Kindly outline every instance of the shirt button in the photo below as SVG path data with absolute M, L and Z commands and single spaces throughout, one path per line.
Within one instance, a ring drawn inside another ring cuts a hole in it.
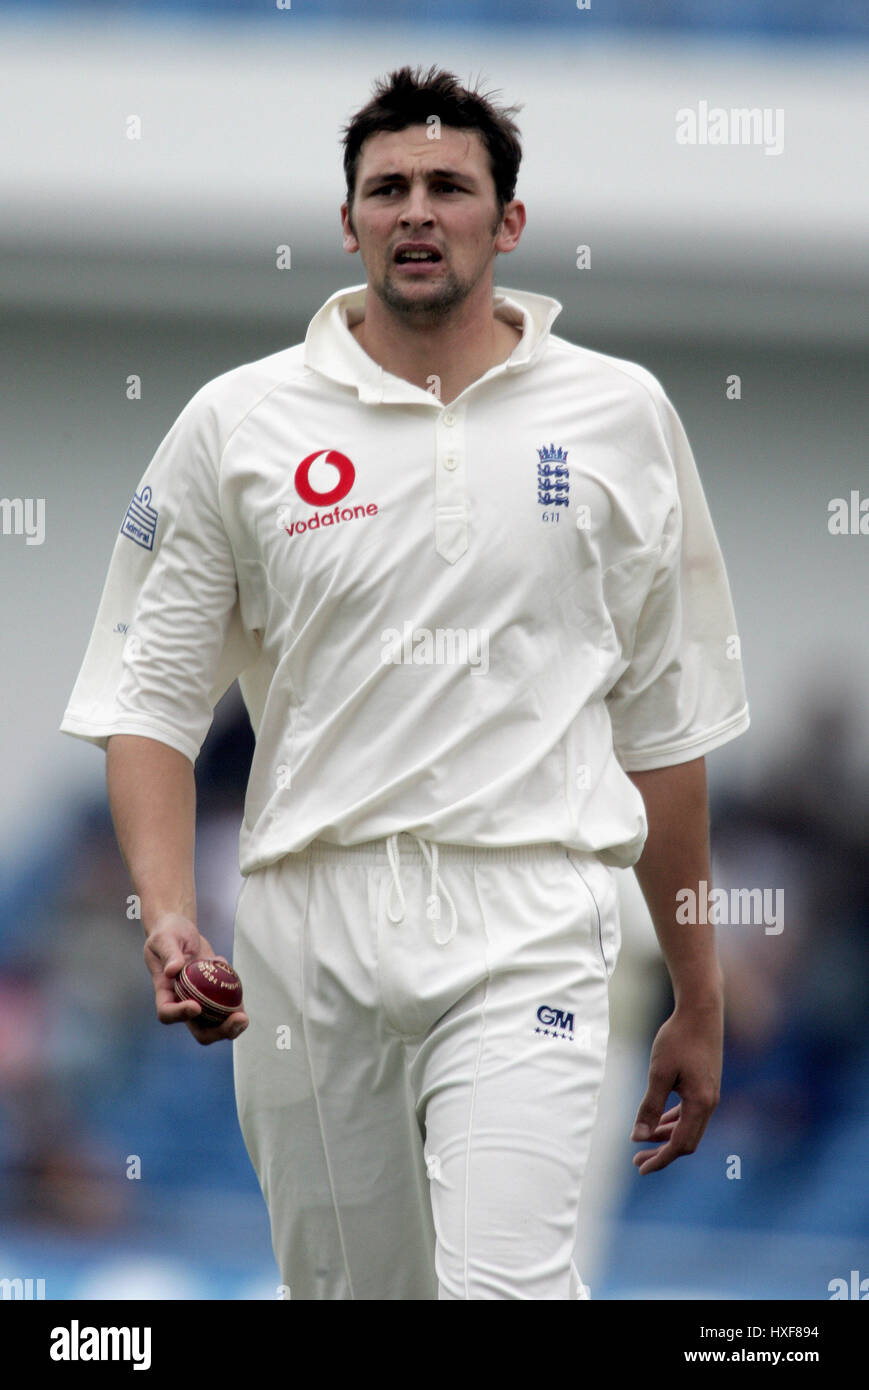
M 452 471 L 457 467 L 457 459 L 453 456 L 446 456 L 443 461 L 445 468 Z
M 455 423 L 455 415 L 450 412 L 446 412 L 443 416 L 443 423 L 447 426 L 453 426 Z

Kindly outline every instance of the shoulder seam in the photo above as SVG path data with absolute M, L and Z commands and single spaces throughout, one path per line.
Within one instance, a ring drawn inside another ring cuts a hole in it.
M 220 451 L 217 462 L 217 469 L 219 474 L 226 451 L 235 434 L 253 413 L 276 391 L 286 386 L 291 378 L 288 376 L 283 378 L 261 394 L 244 412 L 236 421 L 228 433 Z M 305 366 L 303 361 L 300 365 L 303 371 Z
M 641 386 L 651 401 L 657 412 L 658 404 L 653 391 L 645 377 L 654 375 L 639 364 L 633 364 L 641 375 L 635 375 L 622 366 L 620 360 L 600 351 L 572 343 L 555 335 L 550 335 L 550 344 L 554 349 L 563 351 L 569 355 L 573 353 L 586 354 L 602 360 L 614 371 Z M 656 383 L 662 396 L 666 395 L 662 384 Z

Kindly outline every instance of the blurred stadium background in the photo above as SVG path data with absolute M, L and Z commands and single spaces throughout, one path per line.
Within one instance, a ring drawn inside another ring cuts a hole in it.
M 236 1125 L 229 1048 L 198 1049 L 184 1031 L 159 1028 L 103 796 L 103 755 L 56 733 L 90 631 L 115 531 L 140 473 L 184 402 L 211 376 L 301 339 L 311 316 L 333 290 L 365 279 L 339 247 L 340 126 L 367 97 L 374 77 L 402 63 L 437 63 L 523 104 L 525 239 L 496 282 L 555 295 L 565 305 L 556 333 L 650 367 L 675 401 L 691 437 L 732 579 L 753 717 L 752 731 L 710 758 L 716 883 L 784 890 L 784 928 L 720 927 L 730 997 L 724 1097 L 698 1153 L 653 1178 L 636 1178 L 627 1134 L 644 1087 L 650 1039 L 669 1007 L 665 975 L 631 874 L 624 876 L 625 947 L 614 981 L 614 1039 L 583 1215 L 579 1265 L 596 1298 L 828 1298 L 831 1279 L 869 1275 L 869 1038 L 867 1034 L 869 537 L 829 534 L 829 500 L 869 491 L 866 445 L 869 257 L 869 13 L 861 0 L 707 0 L 547 2 L 458 0 L 408 4 L 328 0 L 125 3 L 0 3 L 0 352 L 3 386 L 2 496 L 46 499 L 45 543 L 0 535 L 3 796 L 0 818 L 0 1279 L 44 1279 L 46 1297 L 275 1298 L 278 1283 L 262 1201 Z M 199 764 L 201 917 L 213 942 L 230 951 L 238 816 L 251 737 L 236 697 L 226 697 Z M 783 111 L 784 147 L 677 145 L 675 111 L 700 104 Z M 278 246 L 291 246 L 291 269 L 276 269 Z M 129 376 L 141 377 L 141 400 L 127 399 Z M 590 247 L 591 267 L 577 269 L 578 246 Z M 725 395 L 731 375 L 741 378 L 741 399 Z

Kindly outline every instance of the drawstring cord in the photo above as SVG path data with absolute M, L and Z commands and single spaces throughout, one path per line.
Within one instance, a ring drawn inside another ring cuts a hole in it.
M 434 909 L 432 916 L 434 923 L 433 933 L 436 944 L 444 947 L 455 937 L 458 927 L 458 918 L 454 902 L 445 884 L 440 880 L 438 872 L 438 846 L 434 843 L 429 844 L 412 832 L 408 832 L 416 841 L 431 870 L 431 884 L 427 907 Z M 392 877 L 387 902 L 387 914 L 391 922 L 397 924 L 404 920 L 406 903 L 400 876 L 400 859 L 397 834 L 392 834 L 386 839 L 386 850 Z M 450 908 L 451 924 L 447 936 L 439 936 L 437 922 L 440 916 L 440 901 L 439 887 Z M 392 906 L 393 893 L 397 894 L 399 906 L 398 915 L 393 915 Z

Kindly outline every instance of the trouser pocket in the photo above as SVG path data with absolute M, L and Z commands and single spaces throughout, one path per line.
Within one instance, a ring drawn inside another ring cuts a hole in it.
M 591 902 L 599 951 L 607 979 L 611 977 L 617 961 L 621 940 L 618 907 L 618 894 L 613 871 L 595 856 L 568 849 L 566 853 L 567 861 L 582 884 Z

